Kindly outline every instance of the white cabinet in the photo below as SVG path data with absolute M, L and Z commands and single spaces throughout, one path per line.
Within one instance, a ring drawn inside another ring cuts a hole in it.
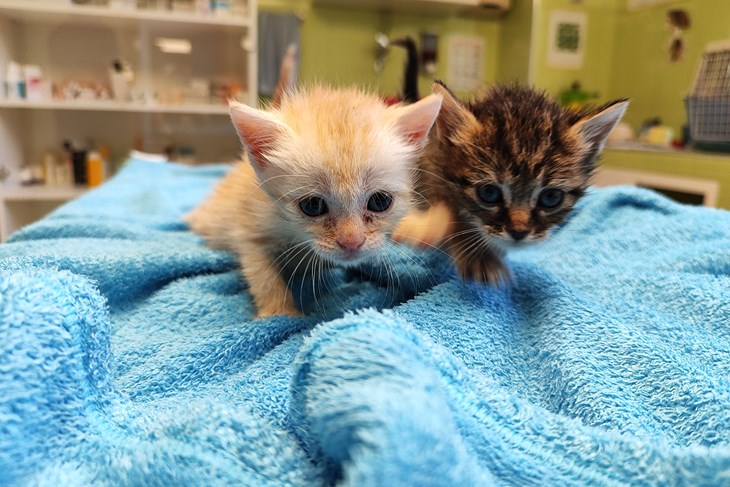
M 234 95 L 242 102 L 255 105 L 257 101 L 256 0 L 237 0 L 238 10 L 225 15 L 197 12 L 77 5 L 68 0 L 0 0 L 0 82 L 5 82 L 9 61 L 41 67 L 43 78 L 59 86 L 68 81 L 82 81 L 98 86 L 111 84 L 109 71 L 116 59 L 128 62 L 135 74 L 128 99 L 60 99 L 49 96 L 37 100 L 0 98 L 0 173 L 3 168 L 11 174 L 0 186 L 0 241 L 6 240 L 9 233 L 41 216 L 58 204 L 83 192 L 84 188 L 20 187 L 20 171 L 22 167 L 41 163 L 47 151 L 61 151 L 64 139 L 88 147 L 103 145 L 110 149 L 111 160 L 122 160 L 132 148 L 157 153 L 171 147 L 183 148 L 199 162 L 226 162 L 238 156 L 240 145 L 228 117 L 226 98 Z

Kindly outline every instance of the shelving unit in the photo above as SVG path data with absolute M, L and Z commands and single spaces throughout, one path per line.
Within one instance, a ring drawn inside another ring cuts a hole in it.
M 136 101 L 102 100 L 67 100 L 47 99 L 37 101 L 0 99 L 0 167 L 10 171 L 10 177 L 0 185 L 0 241 L 4 241 L 12 231 L 40 217 L 60 204 L 81 195 L 86 188 L 25 187 L 18 184 L 21 167 L 39 162 L 46 151 L 60 149 L 63 139 L 85 145 L 88 141 L 109 146 L 113 160 L 123 160 L 132 148 L 154 153 L 169 145 L 194 147 L 199 162 L 221 162 L 235 158 L 241 148 L 228 118 L 228 110 L 222 99 L 206 103 L 187 101 L 185 93 L 192 81 L 236 83 L 244 91 L 240 101 L 253 105 L 257 104 L 256 0 L 246 0 L 245 16 L 205 16 L 194 13 L 76 5 L 67 0 L 0 0 L 0 81 L 4 82 L 8 60 L 41 66 L 45 78 L 57 83 L 76 79 L 109 84 L 108 71 L 114 58 L 129 61 L 135 72 Z M 156 46 L 157 38 L 182 38 L 192 46 L 190 54 L 165 53 Z
M 5 188 L 2 194 L 3 201 L 8 202 L 37 201 L 66 201 L 80 196 L 86 192 L 88 188 L 80 186 L 62 187 L 32 186 L 26 187 L 13 187 Z
M 194 114 L 229 115 L 228 106 L 221 104 L 217 105 L 211 104 L 173 104 L 121 102 L 112 100 L 104 101 L 67 101 L 63 100 L 33 101 L 22 100 L 18 101 L 6 100 L 0 100 L 0 109 L 9 108 L 47 110 L 103 111 L 116 112 L 149 113 Z
M 23 226 L 44 216 L 65 202 L 77 198 L 89 189 L 85 187 L 56 187 L 34 186 L 25 187 L 19 186 L 11 187 L 3 186 L 0 192 L 0 241 L 6 240 L 11 233 Z
M 194 29 L 227 28 L 237 29 L 250 27 L 255 23 L 255 19 L 249 15 L 245 17 L 225 17 L 203 16 L 191 13 L 106 7 L 74 5 L 67 0 L 62 2 L 40 1 L 27 0 L 23 1 L 13 0 L 5 0 L 0 3 L 0 15 L 9 18 L 25 22 L 47 22 L 60 23 L 72 20 L 77 23 L 95 24 L 103 22 L 116 26 L 124 26 L 157 25 L 161 23 L 174 24 Z

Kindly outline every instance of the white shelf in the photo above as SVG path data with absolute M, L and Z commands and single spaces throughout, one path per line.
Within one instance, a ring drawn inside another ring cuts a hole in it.
M 132 9 L 78 5 L 69 0 L 0 0 L 0 76 L 10 60 L 40 65 L 50 81 L 75 80 L 99 82 L 106 79 L 110 60 L 119 57 L 129 62 L 135 73 L 135 89 L 142 94 L 184 92 L 187 81 L 192 79 L 231 80 L 243 88 L 242 98 L 250 105 L 257 105 L 257 0 L 241 0 L 242 11 L 230 16 L 203 15 L 196 12 Z M 9 170 L 9 176 L 0 186 L 0 243 L 16 230 L 41 218 L 60 205 L 85 193 L 88 187 L 21 186 L 19 182 L 23 161 L 39 161 L 45 148 L 58 147 L 62 140 L 91 141 L 107 145 L 113 160 L 136 146 L 148 151 L 161 151 L 162 147 L 191 145 L 201 160 L 225 160 L 240 150 L 240 143 L 231 130 L 228 105 L 217 98 L 193 100 L 189 103 L 169 104 L 142 101 L 135 97 L 136 101 L 98 100 L 48 100 L 38 101 L 0 99 L 0 165 Z M 156 48 L 156 38 L 187 38 L 194 47 L 188 56 L 171 55 Z M 156 114 L 178 114 L 183 116 L 160 116 Z
M 90 188 L 77 186 L 69 187 L 54 187 L 38 185 L 32 186 L 10 186 L 8 187 L 0 185 L 0 200 L 7 202 L 51 201 L 67 201 L 78 197 L 85 193 Z
M 166 23 L 175 25 L 198 28 L 226 28 L 243 29 L 251 27 L 250 18 L 233 16 L 227 17 L 203 16 L 191 13 L 156 11 L 90 6 L 77 6 L 67 3 L 24 0 L 0 0 L 0 15 L 22 21 L 58 23 L 71 20 L 81 23 L 95 23 L 104 22 L 110 25 L 131 26 L 142 24 L 152 24 L 157 25 Z
M 202 104 L 147 104 L 109 100 L 110 101 L 74 101 L 52 100 L 45 101 L 9 100 L 0 100 L 0 109 L 5 108 L 33 109 L 42 110 L 64 110 L 87 111 L 127 112 L 140 113 L 159 113 L 229 115 L 229 109 L 226 105 Z

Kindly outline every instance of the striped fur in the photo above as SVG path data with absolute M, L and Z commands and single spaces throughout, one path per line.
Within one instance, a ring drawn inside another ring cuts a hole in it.
M 443 96 L 444 100 L 432 139 L 421 165 L 421 189 L 431 204 L 439 202 L 451 210 L 452 220 L 447 232 L 438 238 L 451 254 L 463 278 L 494 284 L 507 280 L 509 273 L 502 259 L 505 249 L 516 243 L 518 235 L 520 244 L 544 239 L 552 228 L 564 220 L 586 189 L 600 152 L 610 131 L 620 119 L 629 103 L 625 100 L 617 100 L 600 107 L 579 111 L 566 110 L 543 93 L 521 85 L 495 86 L 485 96 L 462 104 L 443 84 L 436 83 L 433 91 Z M 479 198 L 478 187 L 489 184 L 496 185 L 503 191 L 503 203 L 489 205 Z M 544 208 L 539 203 L 540 192 L 552 187 L 565 193 L 561 204 L 555 208 Z

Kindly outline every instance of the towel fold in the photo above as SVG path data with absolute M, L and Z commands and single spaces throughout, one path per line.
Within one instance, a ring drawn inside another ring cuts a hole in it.
M 730 213 L 680 205 L 642 188 L 616 188 L 592 191 L 548 242 L 509 254 L 515 280 L 499 290 L 459 281 L 444 254 L 397 248 L 378 261 L 351 272 L 334 271 L 328 278 L 332 291 L 313 296 L 295 282 L 293 289 L 310 315 L 300 318 L 276 317 L 253 322 L 254 308 L 233 255 L 209 249 L 179 219 L 208 193 L 228 166 L 196 167 L 131 161 L 110 182 L 13 235 L 8 243 L 0 245 L 0 484 L 5 485 L 419 485 L 721 485 L 730 470 Z

